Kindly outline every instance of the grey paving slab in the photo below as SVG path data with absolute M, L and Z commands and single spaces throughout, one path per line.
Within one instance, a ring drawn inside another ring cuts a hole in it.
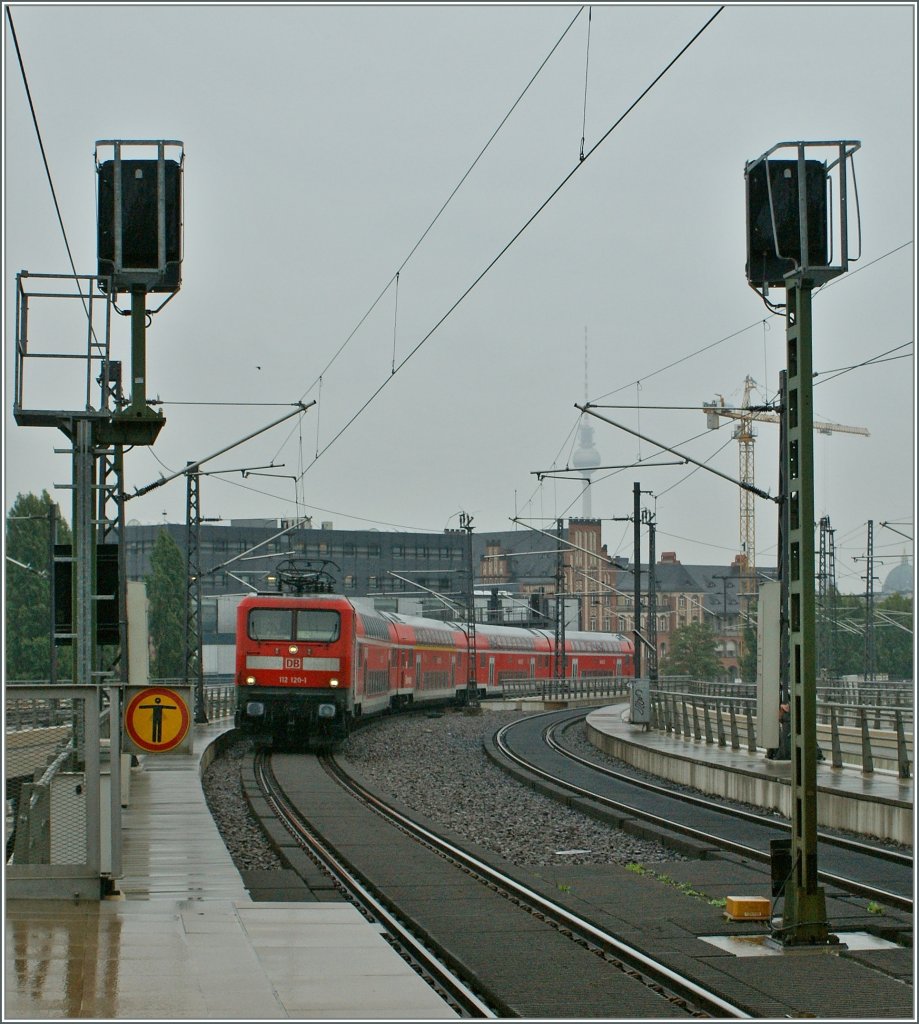
M 194 755 L 159 760 L 148 754 L 132 772 L 130 798 L 123 824 L 124 877 L 118 882 L 122 898 L 87 905 L 57 900 L 7 900 L 5 923 L 4 1019 L 272 1020 L 285 1019 L 448 1019 L 457 1015 L 349 904 L 341 902 L 253 902 L 214 824 L 201 789 L 199 761 L 203 747 L 227 727 L 216 723 L 197 730 Z M 321 959 L 323 979 L 303 979 Z M 299 981 L 290 965 L 299 964 Z

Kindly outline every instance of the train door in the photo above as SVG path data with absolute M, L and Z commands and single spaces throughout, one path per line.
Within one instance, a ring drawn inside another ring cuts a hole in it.
M 417 691 L 423 690 L 422 677 L 422 657 L 421 653 L 415 653 L 415 687 Z
M 493 687 L 495 683 L 495 659 L 493 656 L 489 656 L 488 661 L 488 685 Z
M 536 676 L 536 658 L 532 656 L 529 660 L 529 675 L 530 679 L 534 679 Z
M 572 678 L 577 678 L 579 675 L 579 664 L 577 658 L 573 658 L 571 664 L 571 672 L 570 674 Z
M 456 673 L 457 659 L 455 654 L 452 654 L 450 664 L 450 685 L 451 689 L 454 689 L 456 685 Z

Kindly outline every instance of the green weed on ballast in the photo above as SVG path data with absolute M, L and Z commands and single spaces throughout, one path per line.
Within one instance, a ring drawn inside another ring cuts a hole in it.
M 705 901 L 711 906 L 724 907 L 726 903 L 726 898 L 710 898 L 705 893 L 695 889 L 687 883 L 675 881 L 671 876 L 657 872 L 634 862 L 630 862 L 624 866 L 627 871 L 641 875 L 649 876 L 676 889 L 684 895 Z
M 869 901 L 867 907 L 867 911 L 872 914 L 883 915 L 885 912 L 883 907 L 879 904 L 873 901 Z

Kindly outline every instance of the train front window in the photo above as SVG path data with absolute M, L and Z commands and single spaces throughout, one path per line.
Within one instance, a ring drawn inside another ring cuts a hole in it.
M 340 616 L 337 611 L 322 609 L 301 609 L 297 611 L 295 639 L 299 641 L 327 643 L 336 641 L 340 634 Z
M 249 614 L 249 637 L 254 640 L 277 640 L 288 641 L 292 639 L 292 624 L 293 614 L 291 610 L 267 608 L 252 609 Z

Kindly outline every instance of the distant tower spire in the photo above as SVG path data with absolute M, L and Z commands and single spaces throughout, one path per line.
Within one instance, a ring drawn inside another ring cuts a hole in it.
M 592 519 L 591 500 L 591 475 L 600 464 L 601 460 L 594 443 L 594 431 L 582 415 L 579 431 L 579 444 L 572 457 L 572 463 L 575 469 L 580 470 L 585 482 L 582 498 L 582 514 L 585 519 Z M 588 331 L 585 325 L 584 334 L 584 380 L 585 404 L 588 398 Z

